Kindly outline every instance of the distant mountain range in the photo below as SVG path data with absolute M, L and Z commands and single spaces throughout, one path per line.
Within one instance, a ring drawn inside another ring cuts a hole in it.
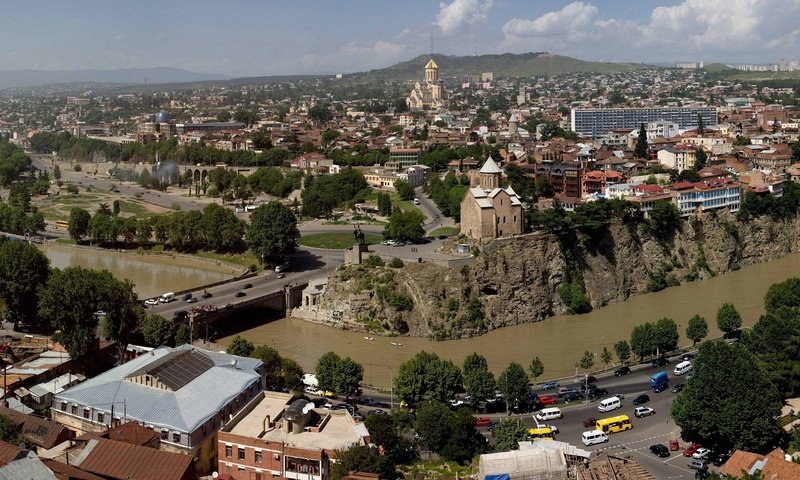
M 622 72 L 652 67 L 644 64 L 618 63 L 586 61 L 570 57 L 541 52 L 518 54 L 507 53 L 474 56 L 420 55 L 411 60 L 403 62 L 384 68 L 348 75 L 347 78 L 371 79 L 386 79 L 409 80 L 422 78 L 423 69 L 428 60 L 433 58 L 439 67 L 441 78 L 466 75 L 479 75 L 483 72 L 492 72 L 496 76 L 508 77 L 553 75 L 562 73 L 593 72 L 601 73 Z
M 151 83 L 155 84 L 189 82 L 213 80 L 226 80 L 233 77 L 217 74 L 199 73 L 186 70 L 167 67 L 156 67 L 152 68 L 134 68 L 107 70 L 56 70 L 52 71 L 44 70 L 0 70 L 0 88 L 25 87 L 53 84 L 86 83 L 137 84 Z

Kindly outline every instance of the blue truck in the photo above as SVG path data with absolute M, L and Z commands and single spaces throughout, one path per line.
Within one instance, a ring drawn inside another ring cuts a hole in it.
M 661 371 L 652 376 L 650 380 L 650 385 L 654 392 L 658 393 L 667 389 L 668 387 L 668 375 L 666 371 Z

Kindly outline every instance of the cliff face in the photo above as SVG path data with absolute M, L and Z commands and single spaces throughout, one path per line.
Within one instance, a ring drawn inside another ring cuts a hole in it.
M 567 271 L 573 269 L 592 307 L 598 307 L 670 285 L 703 279 L 751 264 L 777 259 L 789 253 L 800 251 L 800 220 L 776 221 L 765 217 L 740 223 L 730 213 L 719 213 L 681 222 L 681 228 L 672 238 L 659 241 L 643 226 L 612 225 L 600 234 L 562 247 L 553 235 L 523 237 L 495 245 L 480 254 L 473 265 L 450 269 L 429 263 L 408 265 L 402 268 L 354 266 L 341 267 L 331 278 L 320 307 L 324 310 L 338 310 L 343 313 L 335 325 L 383 333 L 422 336 L 445 339 L 478 335 L 495 328 L 540 320 L 569 311 L 558 290 L 567 280 Z

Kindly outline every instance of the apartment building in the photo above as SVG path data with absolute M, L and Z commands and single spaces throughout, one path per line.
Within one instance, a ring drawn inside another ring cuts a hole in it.
M 571 129 L 580 135 L 595 137 L 607 134 L 615 129 L 624 128 L 638 129 L 643 124 L 662 121 L 673 123 L 684 129 L 697 126 L 698 117 L 702 118 L 705 125 L 713 125 L 718 123 L 717 110 L 713 107 L 655 107 L 651 108 L 572 108 L 571 113 Z
M 221 429 L 218 436 L 218 472 L 236 479 L 263 480 L 325 480 L 329 478 L 336 450 L 346 449 L 354 445 L 367 445 L 369 441 L 369 432 L 363 423 L 355 421 L 346 410 L 332 410 L 316 408 L 314 404 L 304 399 L 294 399 L 293 394 L 262 391 Z
M 684 170 L 693 168 L 696 160 L 696 147 L 684 144 L 665 147 L 657 152 L 657 158 L 660 164 L 669 169 L 675 169 L 680 172 Z
M 725 208 L 734 213 L 738 211 L 741 203 L 742 193 L 741 184 L 729 178 L 705 182 L 681 182 L 673 184 L 671 188 L 677 206 L 682 216 L 688 216 L 712 210 Z

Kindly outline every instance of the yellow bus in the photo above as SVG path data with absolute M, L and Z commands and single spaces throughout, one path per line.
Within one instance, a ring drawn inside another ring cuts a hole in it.
M 528 434 L 529 438 L 534 439 L 542 438 L 543 439 L 547 439 L 554 440 L 554 435 L 552 429 L 549 427 L 534 427 L 528 430 Z
M 632 424 L 630 419 L 626 414 L 612 417 L 596 420 L 596 429 L 608 434 L 615 433 L 632 429 Z
M 69 222 L 67 221 L 56 221 L 56 224 L 57 228 L 62 229 L 60 228 L 67 229 L 69 225 Z

